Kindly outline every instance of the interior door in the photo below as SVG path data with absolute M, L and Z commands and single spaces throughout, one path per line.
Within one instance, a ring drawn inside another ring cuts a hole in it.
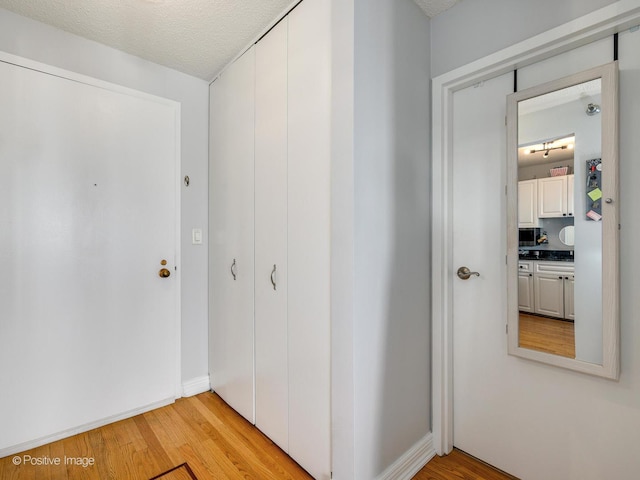
M 507 340 L 505 333 L 506 318 L 503 305 L 506 301 L 505 228 L 506 129 L 505 125 L 506 97 L 513 90 L 513 75 L 509 73 L 457 92 L 453 95 L 453 211 L 453 252 L 454 280 L 453 284 L 454 400 L 454 445 L 459 448 L 494 465 L 502 466 L 495 454 L 495 441 L 509 450 L 509 444 L 495 432 L 502 431 L 495 425 L 510 421 L 509 415 L 496 415 L 496 410 L 506 403 L 506 399 L 500 396 L 501 388 L 508 380 L 501 377 L 500 370 L 494 367 L 506 358 Z M 480 274 L 465 280 L 455 277 L 455 270 L 463 265 Z
M 0 307 L 0 382 L 3 392 L 0 398 L 0 455 L 15 451 L 175 400 L 179 370 L 178 275 L 176 271 L 178 138 L 180 113 L 177 104 L 102 83 L 95 87 L 82 78 L 69 79 L 36 70 L 0 62 Z M 167 276 L 158 275 L 163 267 Z
M 251 48 L 231 66 L 210 87 L 210 195 L 209 199 L 210 223 L 210 298 L 209 361 L 211 385 L 214 391 L 251 423 L 255 423 L 254 384 L 254 175 L 255 49 Z
M 609 400 L 590 403 L 586 398 L 604 398 L 608 395 L 601 380 L 507 355 L 506 313 L 506 207 L 505 203 L 506 133 L 506 96 L 513 91 L 513 74 L 511 72 L 453 93 L 453 152 L 452 177 L 453 253 L 452 258 L 453 298 L 453 442 L 455 446 L 523 480 L 601 479 L 608 476 L 605 466 L 624 462 L 621 457 L 601 458 L 601 449 L 610 448 L 607 442 L 613 434 L 605 422 L 590 422 L 600 407 L 606 412 Z M 610 61 L 611 45 L 609 41 L 586 46 L 517 71 L 519 88 L 526 88 Z M 457 279 L 455 272 L 461 265 L 481 273 L 466 280 Z

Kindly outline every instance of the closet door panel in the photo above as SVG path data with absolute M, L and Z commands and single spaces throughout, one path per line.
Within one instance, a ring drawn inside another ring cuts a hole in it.
M 288 314 L 289 320 L 289 454 L 317 479 L 329 478 L 330 472 L 330 200 L 330 19 L 329 2 L 321 0 L 305 0 L 289 14 L 288 71 L 288 114 L 289 136 L 288 142 L 289 270 Z
M 255 292 L 256 426 L 284 450 L 288 451 L 288 366 L 287 337 L 287 19 L 285 18 L 256 45 L 255 192 L 255 249 L 256 261 Z
M 212 389 L 249 421 L 254 422 L 254 168 L 255 53 L 253 47 L 240 58 L 218 79 L 211 85 L 210 94 L 210 253 L 210 305 L 209 362 Z

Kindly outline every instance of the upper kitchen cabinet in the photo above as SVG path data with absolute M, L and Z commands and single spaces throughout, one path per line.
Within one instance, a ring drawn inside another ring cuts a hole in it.
M 573 175 L 564 175 L 555 177 L 541 178 L 537 180 L 538 184 L 538 218 L 574 217 L 573 184 Z
M 538 196 L 538 183 L 537 179 L 518 181 L 518 218 L 519 228 L 531 228 L 539 226 L 538 215 L 538 206 L 537 202 Z

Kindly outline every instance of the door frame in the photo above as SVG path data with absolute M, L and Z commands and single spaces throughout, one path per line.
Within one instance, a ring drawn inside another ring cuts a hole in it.
M 4 52 L 0 50 L 0 62 L 58 77 L 64 79 L 141 99 L 149 100 L 169 107 L 173 109 L 175 121 L 175 142 L 174 163 L 175 221 L 174 232 L 175 252 L 173 252 L 175 260 L 175 311 L 172 315 L 173 319 L 174 379 L 174 398 L 182 398 L 181 363 L 181 244 L 180 228 L 181 224 L 181 141 L 181 104 L 176 101 L 154 95 L 78 73 Z M 72 433 L 78 433 L 82 430 L 89 430 L 142 412 L 125 412 L 117 418 L 105 419 L 92 423 L 84 428 L 79 427 Z M 154 405 L 147 409 L 156 408 L 162 405 Z
M 615 3 L 434 78 L 432 84 L 432 297 L 432 427 L 434 448 L 438 455 L 445 455 L 451 452 L 454 444 L 453 431 L 453 284 L 453 218 L 452 214 L 453 170 L 453 94 L 457 91 L 606 37 L 615 33 L 640 24 L 640 7 L 635 0 L 620 0 Z

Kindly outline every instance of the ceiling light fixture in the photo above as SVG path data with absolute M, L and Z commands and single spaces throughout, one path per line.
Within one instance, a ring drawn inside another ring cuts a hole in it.
M 573 149 L 573 144 L 557 146 L 555 147 L 552 146 L 553 142 L 547 142 L 542 144 L 542 148 L 538 149 L 531 149 L 526 151 L 527 154 L 532 154 L 540 152 L 544 152 L 543 158 L 548 158 L 550 151 L 555 150 Z

